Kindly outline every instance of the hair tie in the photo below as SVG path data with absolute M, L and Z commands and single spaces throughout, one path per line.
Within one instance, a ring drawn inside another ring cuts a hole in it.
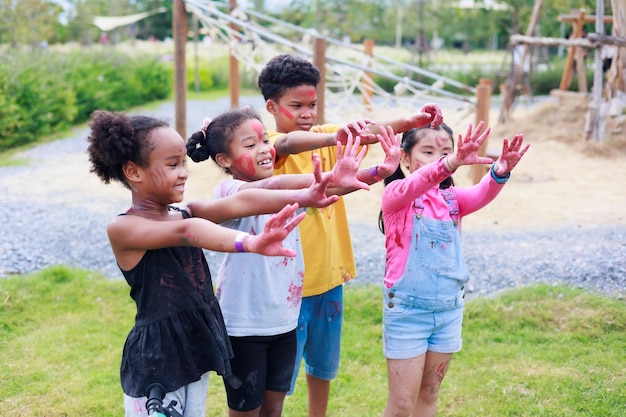
M 213 120 L 207 117 L 203 119 L 203 125 L 201 129 L 200 129 L 203 134 L 205 141 L 207 138 L 206 131 L 208 127 L 212 121 Z

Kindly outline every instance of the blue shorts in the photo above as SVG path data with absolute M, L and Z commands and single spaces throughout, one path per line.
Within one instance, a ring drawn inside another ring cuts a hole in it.
M 293 393 L 301 361 L 304 359 L 306 374 L 325 380 L 331 380 L 336 377 L 339 366 L 343 311 L 343 287 L 341 285 L 322 294 L 308 297 L 303 297 L 297 329 L 297 348 L 295 366 L 289 394 Z
M 428 351 L 440 353 L 454 353 L 460 351 L 462 347 L 462 327 L 464 304 L 462 294 L 443 300 L 425 300 L 393 291 L 393 297 L 389 297 L 389 290 L 384 287 L 383 330 L 383 348 L 385 357 L 389 359 L 408 359 L 423 355 Z

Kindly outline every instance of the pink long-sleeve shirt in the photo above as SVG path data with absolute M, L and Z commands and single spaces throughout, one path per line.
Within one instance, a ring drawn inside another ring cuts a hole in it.
M 442 158 L 436 161 L 420 168 L 404 179 L 394 181 L 387 185 L 383 191 L 381 204 L 386 238 L 386 264 L 384 281 L 386 288 L 391 288 L 396 281 L 403 275 L 409 254 L 411 234 L 416 213 L 414 203 L 417 198 L 422 196 L 422 203 L 423 207 L 422 216 L 440 220 L 452 220 L 447 203 L 439 191 L 439 183 L 452 174 L 445 166 Z M 459 227 L 461 218 L 480 209 L 492 201 L 499 193 L 505 185 L 496 182 L 488 172 L 475 186 L 460 188 L 452 187 L 457 201 L 459 212 Z

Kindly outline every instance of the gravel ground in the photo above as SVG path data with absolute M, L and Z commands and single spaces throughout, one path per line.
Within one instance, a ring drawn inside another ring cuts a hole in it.
M 467 286 L 468 298 L 493 294 L 504 289 L 537 283 L 566 284 L 620 299 L 626 295 L 626 224 L 597 228 L 559 229 L 542 232 L 493 233 L 466 231 L 463 235 L 463 247 L 472 278 Z M 105 232 L 106 225 L 115 209 L 94 211 L 87 205 L 80 209 L 80 201 L 73 200 L 71 205 L 47 201 L 45 195 L 32 196 L 25 190 L 8 190 L 4 183 L 13 176 L 28 175 L 31 168 L 27 166 L 0 167 L 0 186 L 4 190 L 0 210 L 0 277 L 33 272 L 51 265 L 61 264 L 99 271 L 112 279 L 122 278 L 113 258 Z M 348 285 L 374 283 L 380 286 L 384 269 L 384 238 L 378 229 L 367 224 L 350 224 L 359 277 Z M 24 153 L 23 157 L 41 161 L 47 158 L 61 158 L 65 155 L 85 152 L 87 129 L 82 129 L 73 137 L 36 147 Z M 217 114 L 227 109 L 228 103 L 224 100 L 212 103 L 208 109 L 205 103 L 190 103 L 187 114 L 189 121 L 203 120 L 204 115 Z M 206 252 L 213 273 L 217 270 L 222 254 Z M 173 113 L 171 105 L 163 105 L 153 113 L 164 118 Z M 242 103 L 258 108 L 259 102 L 242 99 Z M 188 132 L 196 131 L 196 126 L 189 124 Z M 86 202 L 91 197 L 84 196 Z

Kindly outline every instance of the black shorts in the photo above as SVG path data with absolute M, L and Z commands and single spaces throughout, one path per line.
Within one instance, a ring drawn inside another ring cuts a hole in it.
M 265 391 L 285 392 L 289 391 L 294 368 L 297 343 L 296 330 L 273 336 L 261 336 L 229 337 L 235 357 L 231 358 L 231 365 L 233 377 L 224 380 L 229 408 L 236 411 L 250 411 L 262 406 Z

